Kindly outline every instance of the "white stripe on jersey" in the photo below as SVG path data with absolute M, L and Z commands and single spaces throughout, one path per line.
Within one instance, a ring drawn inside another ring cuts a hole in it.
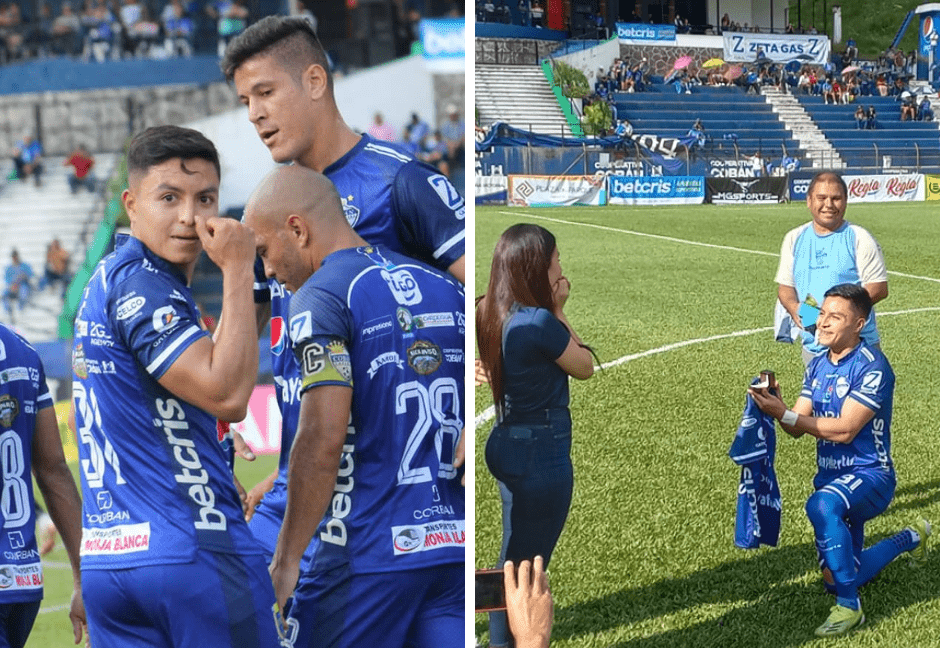
M 845 494 L 830 484 L 827 484 L 818 490 L 826 492 L 834 493 L 840 496 L 845 503 L 847 507 L 851 508 L 851 504 L 848 500 Z
M 410 162 L 413 158 L 405 155 L 393 149 L 375 144 L 376 143 L 369 143 L 363 149 L 397 159 L 403 162 Z
M 460 241 L 464 239 L 465 235 L 465 231 L 461 231 L 442 244 L 433 254 L 433 258 L 437 259 L 452 247 Z
M 42 402 L 47 400 L 51 402 L 53 402 L 53 400 L 52 396 L 50 392 L 48 392 L 43 395 L 42 395 L 37 398 L 37 402 Z
M 202 330 L 197 326 L 193 325 L 171 343 L 151 364 L 146 367 L 146 371 L 151 374 L 185 341 Z
M 852 396 L 863 404 L 868 406 L 872 409 L 877 410 L 881 410 L 881 405 L 864 395 L 858 391 L 853 391 L 849 393 Z
M 875 361 L 874 360 L 874 356 L 869 349 L 863 347 L 863 348 L 860 349 L 862 353 L 866 358 L 869 362 Z

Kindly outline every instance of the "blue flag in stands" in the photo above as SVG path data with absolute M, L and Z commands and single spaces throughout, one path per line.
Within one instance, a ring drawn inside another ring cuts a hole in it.
M 758 548 L 762 544 L 777 546 L 781 520 L 782 501 L 774 469 L 775 445 L 775 423 L 772 417 L 760 411 L 751 396 L 747 394 L 745 407 L 733 442 L 728 454 L 731 459 L 741 467 L 741 476 L 738 491 L 735 531 L 735 546 L 746 549 Z

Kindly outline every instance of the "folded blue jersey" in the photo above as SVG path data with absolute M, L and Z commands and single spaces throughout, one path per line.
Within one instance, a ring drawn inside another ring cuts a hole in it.
M 780 492 L 774 469 L 775 445 L 775 427 L 773 417 L 761 412 L 751 397 L 747 394 L 745 407 L 733 442 L 728 454 L 733 461 L 741 466 L 741 476 L 739 484 L 735 527 L 735 546 L 747 549 L 757 548 L 762 544 L 776 546 L 779 537 L 782 503 Z

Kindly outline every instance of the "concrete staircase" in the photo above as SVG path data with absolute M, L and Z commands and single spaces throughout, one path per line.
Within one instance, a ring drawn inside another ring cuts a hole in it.
M 803 150 L 807 159 L 812 160 L 812 169 L 838 169 L 845 168 L 846 164 L 834 147 L 830 143 L 795 97 L 772 86 L 764 86 L 761 90 L 767 101 L 788 130 L 792 132 L 795 139 Z
M 71 167 L 63 167 L 64 158 L 45 158 L 41 187 L 35 186 L 32 179 L 6 181 L 0 188 L 0 231 L 3 235 L 0 245 L 0 270 L 9 265 L 12 249 L 17 249 L 22 260 L 31 266 L 34 274 L 31 297 L 22 309 L 14 305 L 13 316 L 0 304 L 0 321 L 13 327 L 32 343 L 57 339 L 58 318 L 63 306 L 61 283 L 38 291 L 38 284 L 44 273 L 46 248 L 53 238 L 58 238 L 71 257 L 68 272 L 73 273 L 84 260 L 87 244 L 104 212 L 104 203 L 100 192 L 92 193 L 81 187 L 76 195 L 72 195 L 67 180 Z M 96 155 L 95 175 L 100 187 L 112 173 L 119 157 L 112 154 Z M 5 280 L 2 281 L 0 295 L 5 291 Z M 8 168 L 1 172 L 4 176 L 10 172 Z
M 476 64 L 475 69 L 475 100 L 481 126 L 487 127 L 494 122 L 503 121 L 514 127 L 536 133 L 558 136 L 571 136 L 570 128 L 551 88 L 540 67 L 535 65 L 523 66 L 516 65 L 506 66 Z

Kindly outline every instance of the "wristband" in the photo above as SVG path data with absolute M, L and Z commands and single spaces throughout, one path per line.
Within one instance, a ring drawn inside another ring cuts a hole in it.
M 786 425 L 791 426 L 796 425 L 798 418 L 798 414 L 792 410 L 786 409 L 782 416 L 779 418 L 780 422 Z

